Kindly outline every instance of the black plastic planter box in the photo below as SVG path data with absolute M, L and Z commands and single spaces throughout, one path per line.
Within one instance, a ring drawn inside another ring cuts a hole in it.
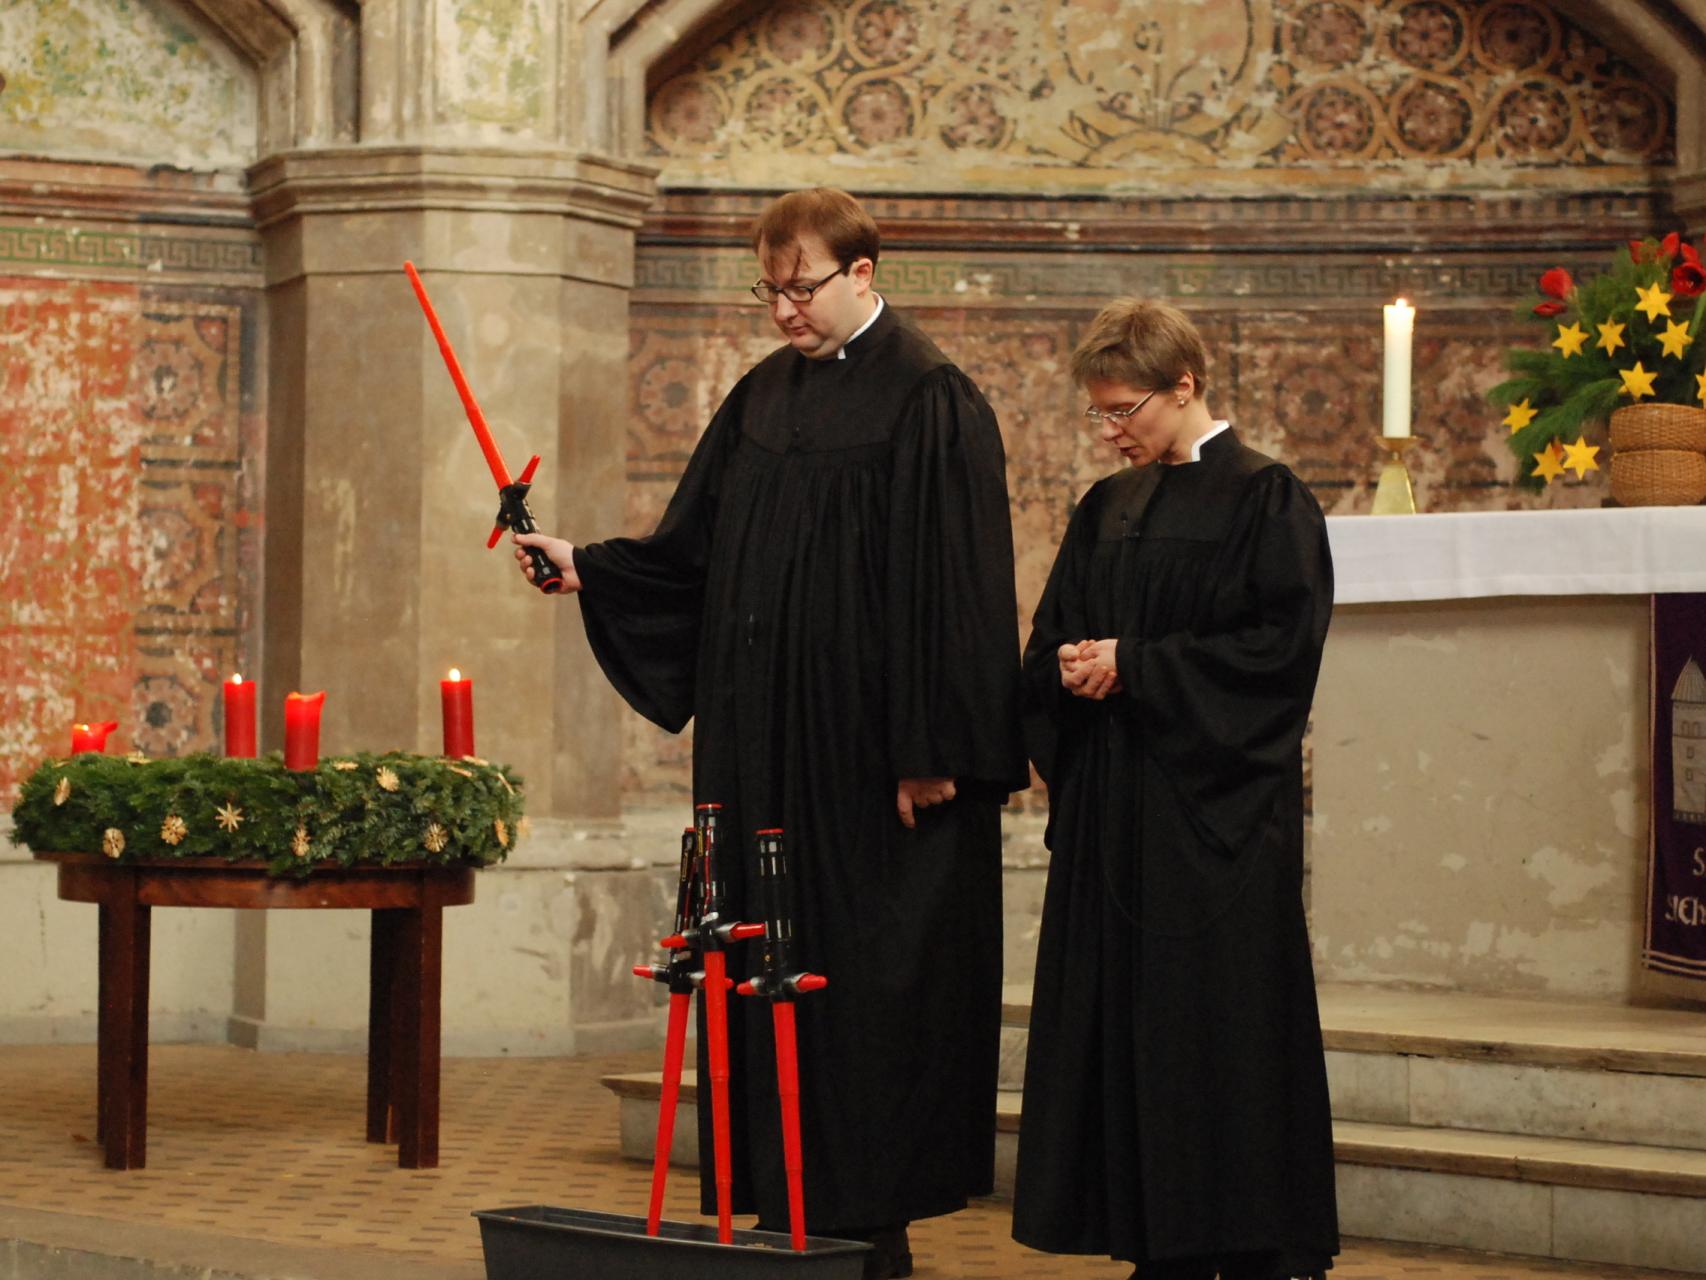
M 537 1205 L 478 1211 L 488 1280 L 735 1280 L 860 1280 L 869 1243 L 808 1236 L 805 1251 L 793 1251 L 788 1234 L 735 1229 L 730 1246 L 718 1243 L 715 1226 L 662 1221 L 658 1237 L 647 1236 L 645 1217 Z

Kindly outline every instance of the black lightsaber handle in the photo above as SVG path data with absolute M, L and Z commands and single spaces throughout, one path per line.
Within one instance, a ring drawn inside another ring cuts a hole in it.
M 518 481 L 500 489 L 500 507 L 496 522 L 500 526 L 518 534 L 538 532 L 538 528 L 525 497 L 532 485 L 524 481 Z M 562 571 L 541 548 L 529 546 L 523 548 L 533 572 L 532 584 L 547 595 L 561 592 L 565 585 Z

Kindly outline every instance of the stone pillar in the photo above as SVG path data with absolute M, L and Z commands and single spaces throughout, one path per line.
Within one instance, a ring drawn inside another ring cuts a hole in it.
M 475 679 L 477 750 L 524 773 L 534 814 L 613 818 L 619 806 L 619 703 L 592 666 L 581 638 L 578 606 L 525 588 L 506 549 L 483 550 L 496 507 L 495 488 L 401 265 L 416 262 L 512 472 L 519 473 L 531 451 L 543 456 L 533 507 L 542 527 L 581 539 L 615 533 L 623 524 L 628 311 L 635 225 L 653 190 L 646 168 L 558 152 L 462 148 L 382 147 L 291 153 L 264 161 L 251 173 L 267 268 L 270 384 L 264 677 L 269 690 L 262 731 L 268 745 L 280 743 L 283 691 L 327 689 L 321 750 L 436 749 L 439 739 L 438 679 L 454 664 Z
M 390 749 L 436 752 L 442 739 L 437 681 L 454 664 L 475 680 L 476 744 L 481 756 L 511 764 L 526 778 L 529 815 L 600 823 L 619 816 L 622 705 L 590 659 L 574 599 L 543 596 L 522 581 L 508 546 L 485 550 L 497 503 L 493 480 L 401 265 L 414 260 L 513 475 L 535 451 L 543 457 L 532 505 L 543 528 L 581 541 L 622 531 L 625 513 L 628 317 L 635 228 L 654 191 L 650 169 L 559 150 L 395 145 L 282 153 L 250 171 L 265 253 L 269 354 L 262 747 L 281 745 L 283 692 L 327 690 L 321 754 Z M 551 923 L 568 910 L 557 851 L 540 846 L 483 875 L 476 905 L 447 912 L 446 1050 L 565 1052 L 572 1044 L 564 931 Z M 359 1049 L 365 1016 L 368 922 L 353 912 L 242 913 L 238 926 L 233 1041 L 283 1049 Z

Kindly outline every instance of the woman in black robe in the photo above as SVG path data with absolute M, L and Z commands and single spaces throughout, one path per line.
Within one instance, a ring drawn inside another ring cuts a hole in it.
M 1027 727 L 1033 757 L 1050 788 L 1049 867 L 1032 1009 L 1015 1204 L 1015 1238 L 1048 1252 L 1105 1254 L 1134 1263 L 1142 1280 L 1271 1280 L 1324 1273 L 1338 1249 L 1330 1114 L 1303 901 L 1302 743 L 1331 608 L 1331 561 L 1322 513 L 1307 489 L 1286 467 L 1246 447 L 1205 408 L 1202 342 L 1184 315 L 1163 304 L 1123 300 L 1103 311 L 1074 355 L 1074 378 L 1088 390 L 1102 434 L 1132 466 L 1093 485 L 1074 511 L 1024 651 Z
M 694 799 L 725 805 L 723 830 L 740 856 L 723 864 L 732 913 L 758 916 L 745 888 L 756 880 L 755 830 L 785 829 L 795 898 L 795 960 L 830 983 L 797 1005 L 806 1211 L 813 1232 L 873 1239 L 872 1276 L 910 1275 L 907 1221 L 951 1212 L 992 1189 L 1002 966 L 1000 804 L 1029 781 L 1020 738 L 1017 615 L 1003 445 L 993 412 L 975 386 L 914 326 L 870 292 L 877 231 L 846 193 L 817 191 L 783 196 L 758 225 L 759 292 L 788 343 L 745 374 L 714 415 L 654 533 L 578 546 L 526 535 L 571 561 L 590 645 L 608 679 L 636 711 L 673 733 L 694 720 Z M 788 1221 L 769 1009 L 730 1000 L 734 1207 L 781 1231 Z M 700 1105 L 702 1200 L 713 1211 L 709 1105 Z M 759 957 L 736 951 L 730 973 L 739 980 Z

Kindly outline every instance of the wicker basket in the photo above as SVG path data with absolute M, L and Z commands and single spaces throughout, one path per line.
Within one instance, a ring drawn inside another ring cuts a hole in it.
M 1644 405 L 1631 405 L 1615 410 L 1610 417 L 1610 445 L 1613 453 L 1654 450 L 1706 452 L 1706 409 L 1669 403 L 1655 403 Z
M 1691 505 L 1706 499 L 1706 454 L 1694 451 L 1667 449 L 1643 449 L 1617 453 L 1612 457 L 1610 481 L 1613 499 L 1624 506 Z

